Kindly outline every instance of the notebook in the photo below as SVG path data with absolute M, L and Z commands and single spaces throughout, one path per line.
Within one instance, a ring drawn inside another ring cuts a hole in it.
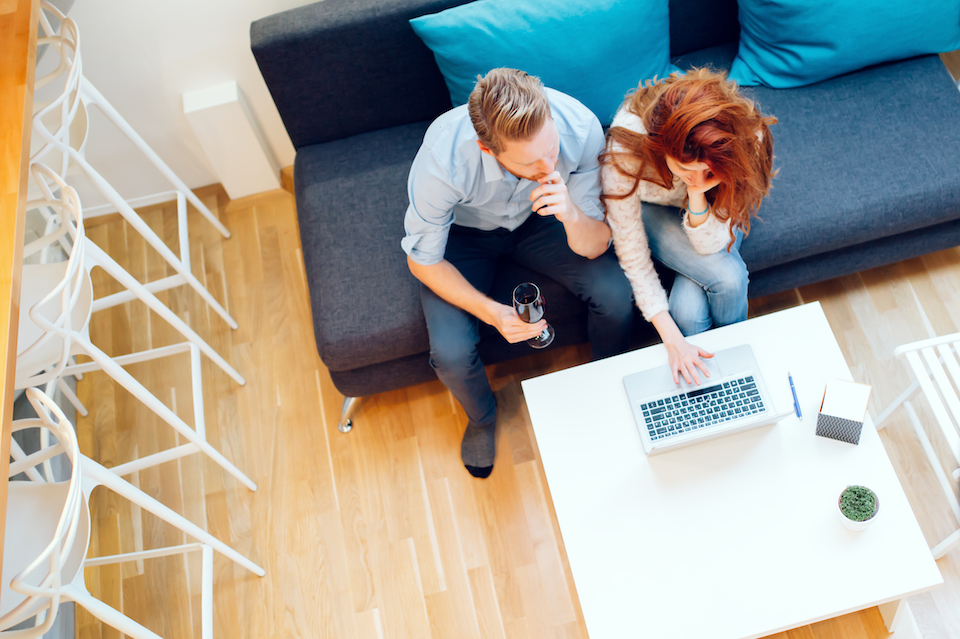
M 741 345 L 716 352 L 713 358 L 703 360 L 710 373 L 709 379 L 700 370 L 701 385 L 687 384 L 682 378 L 679 384 L 674 383 L 670 367 L 666 365 L 624 376 L 623 382 L 646 452 L 650 455 L 780 421 L 793 413 L 792 407 L 782 411 L 778 410 L 769 392 L 750 345 Z

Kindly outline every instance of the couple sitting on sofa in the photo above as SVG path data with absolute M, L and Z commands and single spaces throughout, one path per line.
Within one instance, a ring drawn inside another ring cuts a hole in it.
M 514 69 L 494 69 L 478 81 L 466 105 L 454 108 L 433 121 L 413 163 L 408 184 L 409 200 L 402 243 L 411 272 L 421 283 L 421 299 L 430 339 L 430 364 L 464 408 L 469 420 L 461 445 L 462 460 L 473 477 L 488 477 L 495 458 L 496 401 L 477 351 L 480 320 L 492 325 L 512 344 L 538 336 L 546 322 L 524 323 L 512 307 L 487 298 L 499 257 L 506 256 L 563 284 L 589 306 L 588 332 L 594 359 L 616 354 L 628 349 L 634 298 L 645 319 L 654 325 L 667 349 L 675 380 L 700 383 L 697 367 L 707 374 L 701 358 L 713 355 L 688 343 L 683 336 L 746 319 L 748 274 L 738 249 L 772 177 L 772 142 L 767 119 L 721 75 L 704 69 L 674 76 L 631 93 L 623 103 L 605 140 L 598 118 L 577 100 L 543 86 L 539 79 Z M 668 299 L 654 268 L 650 254 L 678 274 Z

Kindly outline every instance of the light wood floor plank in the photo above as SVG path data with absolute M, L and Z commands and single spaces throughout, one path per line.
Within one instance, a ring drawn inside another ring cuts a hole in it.
M 481 633 L 477 611 L 474 606 L 468 572 L 465 564 L 448 478 L 444 477 L 427 483 L 426 487 L 437 534 L 437 544 L 440 549 L 447 588 L 443 591 L 427 596 L 427 606 L 433 637 L 452 636 L 467 639 L 480 639 Z
M 542 578 L 541 589 L 543 597 L 547 604 L 548 617 L 553 625 L 562 625 L 576 620 L 576 614 L 570 596 L 554 530 L 550 520 L 550 512 L 545 496 L 545 487 L 539 465 L 533 460 L 517 465 L 517 479 L 537 562 L 538 572 Z

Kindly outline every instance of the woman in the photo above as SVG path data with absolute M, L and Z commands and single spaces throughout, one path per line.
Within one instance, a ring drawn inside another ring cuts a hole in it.
M 763 197 L 768 193 L 772 171 L 772 139 L 768 126 L 777 119 L 763 116 L 752 102 L 743 97 L 724 74 L 698 68 L 685 75 L 675 74 L 666 79 L 642 86 L 627 96 L 608 132 L 607 149 L 601 157 L 603 198 L 618 258 L 632 286 L 637 304 L 646 319 L 654 325 L 667 349 L 675 383 L 681 374 L 688 383 L 701 381 L 696 368 L 708 374 L 702 358 L 713 355 L 688 343 L 683 337 L 746 319 L 748 273 L 738 250 Z M 678 273 L 668 299 L 660 282 L 650 255 Z

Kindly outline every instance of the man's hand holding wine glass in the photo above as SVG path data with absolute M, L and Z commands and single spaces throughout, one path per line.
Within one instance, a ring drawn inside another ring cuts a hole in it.
M 537 337 L 545 330 L 547 323 L 543 318 L 532 324 L 527 323 L 521 319 L 516 310 L 511 306 L 499 304 L 497 311 L 493 318 L 493 325 L 509 343 L 517 343 Z
M 518 285 L 513 291 L 513 306 L 517 315 L 522 321 L 534 326 L 542 324 L 546 308 L 545 300 L 538 286 L 532 282 L 525 282 Z M 544 323 L 542 331 L 534 337 L 527 340 L 528 345 L 537 349 L 545 348 L 553 342 L 555 335 L 555 331 L 548 323 Z

